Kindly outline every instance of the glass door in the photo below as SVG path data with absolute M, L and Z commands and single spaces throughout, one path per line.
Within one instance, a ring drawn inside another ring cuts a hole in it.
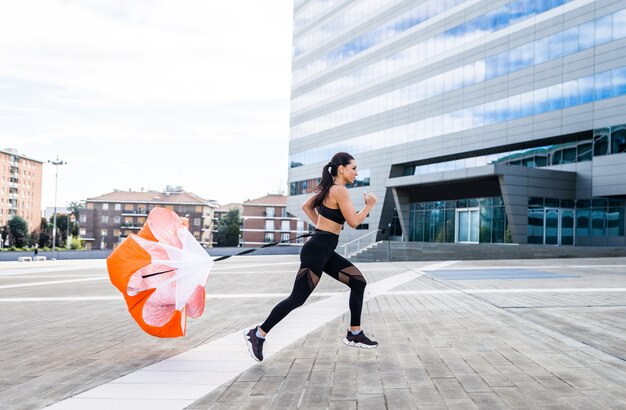
M 467 208 L 465 209 L 456 209 L 456 219 L 455 242 L 468 243 L 479 243 L 479 208 Z
M 559 209 L 553 208 L 545 208 L 545 230 L 544 228 L 545 235 L 544 240 L 544 244 L 549 245 L 559 245 L 559 230 L 560 226 Z
M 573 209 L 560 209 L 560 245 L 574 245 L 574 227 L 575 215 Z

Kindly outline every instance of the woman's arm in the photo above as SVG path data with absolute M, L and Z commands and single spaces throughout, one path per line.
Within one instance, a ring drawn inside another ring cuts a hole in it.
M 319 216 L 317 211 L 313 206 L 313 201 L 316 195 L 311 195 L 305 202 L 301 207 L 309 218 L 313 223 L 313 225 L 317 225 Z
M 377 197 L 371 193 L 368 194 L 364 193 L 364 198 L 365 206 L 357 213 L 355 210 L 349 195 L 348 188 L 341 186 L 334 188 L 334 194 L 340 209 L 349 226 L 355 228 L 363 222 L 377 201 Z

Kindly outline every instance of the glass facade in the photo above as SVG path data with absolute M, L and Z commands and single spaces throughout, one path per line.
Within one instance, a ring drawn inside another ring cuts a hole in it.
M 585 139 L 559 144 L 554 144 L 492 154 L 430 163 L 422 165 L 405 165 L 402 176 L 417 175 L 477 167 L 492 164 L 499 164 L 515 166 L 522 166 L 532 168 L 571 163 L 591 161 L 594 156 L 626 153 L 626 124 L 602 128 L 591 131 L 593 138 Z
M 554 107 L 567 108 L 626 95 L 626 66 L 546 87 L 473 106 L 399 126 L 378 131 L 312 149 L 290 154 L 291 167 L 300 166 L 324 161 L 335 153 L 341 150 L 354 154 L 453 133 L 541 114 L 552 111 Z M 547 92 L 552 88 L 557 88 L 560 92 Z M 611 83 L 606 83 L 606 77 L 611 78 Z M 602 87 L 602 92 L 597 91 Z
M 290 183 L 290 195 L 297 195 L 311 193 L 315 190 L 321 181 L 321 177 L 312 179 L 297 181 Z M 353 184 L 346 185 L 347 188 L 362 187 L 370 185 L 370 172 L 369 168 L 364 170 L 359 170 L 358 172 L 359 174 Z
M 507 220 L 503 201 L 501 197 L 477 198 L 447 201 L 422 202 L 412 203 L 410 207 L 409 230 L 409 241 L 427 242 L 488 243 L 501 243 L 510 242 L 507 236 Z
M 467 0 L 422 0 L 418 2 L 378 0 L 312 0 L 295 2 L 289 160 L 290 195 L 297 196 L 312 192 L 319 183 L 320 168 L 337 152 L 350 152 L 364 169 L 356 186 L 366 186 L 379 197 L 379 203 L 362 229 L 375 230 L 396 240 L 435 242 L 500 243 L 508 242 L 553 245 L 606 245 L 624 243 L 624 203 L 626 187 L 621 181 L 624 172 L 621 163 L 626 147 L 626 63 L 626 3 L 620 0 L 503 0 L 499 2 L 479 2 Z M 529 205 L 527 216 L 523 205 L 530 190 L 519 182 L 532 183 L 532 194 L 541 198 L 541 205 Z M 511 178 L 496 178 L 474 168 L 492 164 Z M 402 233 L 396 211 L 410 206 L 410 220 Z M 569 200 L 549 198 L 557 187 L 569 197 L 588 198 L 593 194 L 603 198 Z M 536 168 L 552 167 L 552 171 L 530 172 L 499 166 Z M 347 231 L 342 238 L 347 241 L 364 234 Z M 376 179 L 371 179 L 368 170 L 376 171 Z M 400 178 L 412 175 L 423 175 L 419 178 Z
M 386 41 L 435 16 L 445 12 L 450 8 L 462 3 L 467 0 L 427 0 L 413 8 L 368 31 L 353 38 L 319 58 L 294 71 L 294 81 L 298 82 L 304 80 L 378 44 Z M 338 16 L 333 20 L 295 42 L 294 53 L 297 56 L 314 48 L 327 39 L 336 37 L 347 28 L 352 28 L 355 22 L 359 22 L 379 12 L 381 8 L 388 7 L 386 2 L 378 0 L 367 0 L 360 2 L 355 2 L 354 7 Z
M 615 198 L 599 198 L 572 200 L 565 200 L 553 198 L 546 198 L 530 197 L 528 203 L 528 243 L 533 244 L 560 245 L 575 245 L 576 238 L 591 237 L 624 237 L 624 200 Z
M 291 139 L 297 139 L 310 134 L 324 131 L 363 118 L 433 97 L 438 95 L 519 71 L 539 64 L 583 51 L 589 48 L 626 37 L 626 30 L 622 30 L 626 23 L 626 10 L 622 10 L 516 47 L 438 74 L 406 86 L 364 100 L 341 109 L 332 109 L 329 113 L 304 122 L 292 122 Z M 563 90 L 553 86 L 548 92 L 552 94 L 548 99 L 553 102 L 551 109 L 563 108 L 568 103 L 555 97 L 563 95 Z M 596 98 L 601 99 L 603 91 L 611 87 L 612 78 L 608 75 L 597 80 L 606 82 L 596 87 L 599 94 Z M 585 36 L 590 35 L 593 41 L 580 41 L 580 35 Z M 323 87 L 317 89 L 316 93 L 323 93 Z M 569 96 L 575 90 L 565 90 Z M 594 36 L 596 31 L 602 34 Z M 618 23 L 614 27 L 613 22 Z
M 504 29 L 511 25 L 558 7 L 573 0 L 552 0 L 548 1 L 524 0 L 515 0 L 485 14 L 446 30 L 412 46 L 420 58 L 426 59 L 490 34 Z M 294 69 L 293 80 L 296 85 L 331 67 L 399 34 L 433 17 L 448 11 L 465 0 L 427 0 L 414 8 L 356 37 L 300 68 Z M 294 54 L 297 56 L 306 51 L 319 46 L 329 39 L 338 37 L 346 27 L 353 26 L 355 22 L 362 21 L 355 10 L 348 9 L 332 20 L 304 37 L 294 41 Z M 378 0 L 367 0 L 356 5 L 354 9 L 362 7 L 369 16 L 377 12 L 380 7 L 388 7 L 388 3 Z M 298 66 L 298 59 L 294 59 L 294 66 Z
M 299 32 L 302 33 L 302 30 L 305 30 L 307 25 L 312 21 L 328 12 L 328 10 L 340 2 L 340 0 L 309 0 L 306 4 L 299 8 L 299 3 L 302 3 L 302 1 L 295 0 L 295 9 L 294 26 L 299 28 Z

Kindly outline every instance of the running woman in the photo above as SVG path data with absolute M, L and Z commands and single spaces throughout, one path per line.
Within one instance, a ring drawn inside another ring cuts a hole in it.
M 379 344 L 366 337 L 360 326 L 361 314 L 366 281 L 361 272 L 350 262 L 335 252 L 340 232 L 345 221 L 352 229 L 362 223 L 377 201 L 377 197 L 372 193 L 364 193 L 364 207 L 357 213 L 354 208 L 346 184 L 352 184 L 358 175 L 356 162 L 352 156 L 343 152 L 334 155 L 329 163 L 323 167 L 321 182 L 315 193 L 301 207 L 316 227 L 312 237 L 305 243 L 300 253 L 300 267 L 297 273 L 291 294 L 275 306 L 265 321 L 259 326 L 245 330 L 244 334 L 251 356 L 259 362 L 263 360 L 263 345 L 267 333 L 293 310 L 303 304 L 317 285 L 323 272 L 350 287 L 349 307 L 351 314 L 350 327 L 343 341 L 346 345 L 364 348 L 375 348 Z

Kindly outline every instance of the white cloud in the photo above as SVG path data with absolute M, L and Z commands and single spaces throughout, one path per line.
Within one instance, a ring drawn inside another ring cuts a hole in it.
M 53 159 L 57 154 L 69 163 L 59 173 L 59 204 L 101 194 L 116 188 L 160 188 L 172 183 L 195 189 L 196 194 L 226 202 L 263 195 L 286 179 L 292 12 L 290 3 L 241 0 L 222 2 L 157 0 L 115 1 L 0 1 L 0 122 L 0 147 L 14 147 L 24 154 L 42 160 Z M 44 175 L 44 207 L 52 204 L 54 186 L 54 169 L 47 165 Z M 224 169 L 232 172 L 225 179 Z

